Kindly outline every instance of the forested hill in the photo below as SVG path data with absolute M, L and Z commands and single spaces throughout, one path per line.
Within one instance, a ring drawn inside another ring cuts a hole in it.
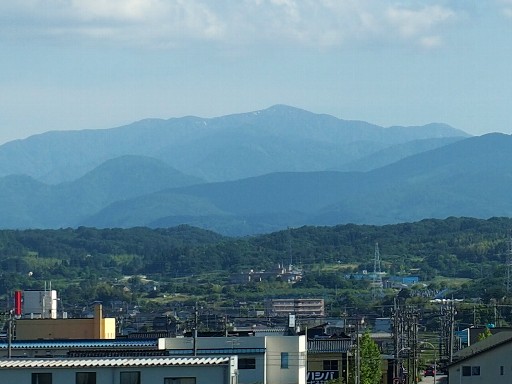
M 96 229 L 88 228 L 49 230 L 0 231 L 1 290 L 26 287 L 33 281 L 74 279 L 87 276 L 111 277 L 138 274 L 166 277 L 181 276 L 216 270 L 237 272 L 246 268 L 268 268 L 279 263 L 302 265 L 306 272 L 321 264 L 353 265 L 353 269 L 372 269 L 375 242 L 379 244 L 383 271 L 395 274 L 415 268 L 424 281 L 438 274 L 454 277 L 479 278 L 502 273 L 507 251 L 507 237 L 512 224 L 512 219 L 496 218 L 485 220 L 466 218 L 449 218 L 444 220 L 425 220 L 414 223 L 380 226 L 343 225 L 332 227 L 306 227 L 291 229 L 257 237 L 229 238 L 207 231 L 185 226 L 168 229 L 135 228 L 131 229 Z

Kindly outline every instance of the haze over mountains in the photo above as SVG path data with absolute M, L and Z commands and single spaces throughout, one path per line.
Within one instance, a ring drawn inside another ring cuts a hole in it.
M 512 138 L 501 133 L 475 137 L 443 124 L 431 124 L 420 127 L 382 127 L 359 121 L 347 121 L 286 106 L 279 105 L 260 111 L 208 119 L 188 117 L 165 120 L 149 119 L 113 129 L 51 132 L 0 145 L 0 228 L 51 228 L 85 226 L 112 227 L 194 225 L 228 235 L 242 235 L 272 231 L 292 226 L 355 223 L 382 224 L 452 216 L 492 217 L 512 215 L 512 204 L 509 200 L 512 187 Z

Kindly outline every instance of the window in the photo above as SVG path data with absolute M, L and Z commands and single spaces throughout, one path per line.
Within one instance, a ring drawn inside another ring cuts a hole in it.
M 189 378 L 165 378 L 164 380 L 164 384 L 196 384 L 196 379 L 194 378 Z
M 323 360 L 323 370 L 326 371 L 337 371 L 338 369 L 338 360 Z
M 480 376 L 480 366 L 463 366 L 462 369 L 462 376 Z
M 243 369 L 255 369 L 256 367 L 256 359 L 254 358 L 240 358 L 238 361 L 238 369 L 242 370 Z
M 136 371 L 130 371 L 126 372 L 120 372 L 120 384 L 140 384 L 140 372 Z
M 52 384 L 52 374 L 50 373 L 32 373 L 32 384 Z
M 281 368 L 283 369 L 287 369 L 289 366 L 289 356 L 288 352 L 282 352 L 281 355 Z
M 96 384 L 96 372 L 77 372 L 76 375 L 76 384 Z
M 500 366 L 500 375 L 504 375 L 504 366 Z

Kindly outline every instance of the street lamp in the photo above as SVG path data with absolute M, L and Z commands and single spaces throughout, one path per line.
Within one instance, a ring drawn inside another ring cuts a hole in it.
M 434 351 L 434 383 L 436 383 L 437 367 L 436 363 L 437 359 L 437 352 L 436 347 L 431 343 L 426 341 L 422 341 L 418 344 L 427 344 L 431 346 Z
M 394 377 L 399 377 L 399 379 L 401 383 L 404 383 L 404 374 L 403 370 L 404 370 L 402 363 L 401 364 L 400 354 L 402 351 L 409 350 L 410 352 L 411 348 L 409 347 L 403 347 L 396 353 L 397 365 L 397 371 L 395 374 L 397 375 Z

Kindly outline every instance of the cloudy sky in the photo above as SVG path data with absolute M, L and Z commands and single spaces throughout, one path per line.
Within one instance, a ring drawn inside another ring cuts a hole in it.
M 417 125 L 432 122 L 444 122 L 476 135 L 494 131 L 512 133 L 512 0 L 469 1 L 465 0 L 67 0 L 0 0 L 0 143 L 50 130 L 108 128 L 149 117 L 167 118 L 188 115 L 207 117 L 264 109 L 274 104 L 286 104 L 347 119 L 359 119 L 382 125 Z

